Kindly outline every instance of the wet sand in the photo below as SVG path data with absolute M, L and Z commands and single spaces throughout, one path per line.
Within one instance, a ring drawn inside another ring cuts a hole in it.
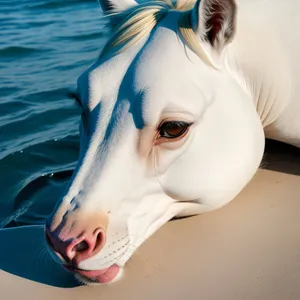
M 89 287 L 77 286 L 73 278 L 58 265 L 40 255 L 43 241 L 43 229 L 37 225 L 4 230 L 0 231 L 0 270 L 0 281 L 1 299 L 20 299 L 24 300 L 43 299 L 103 299 L 107 300 L 122 299 L 166 299 L 179 300 L 184 299 L 227 300 L 252 300 L 256 299 L 271 300 L 293 300 L 300 299 L 300 161 L 299 149 L 276 147 L 276 151 L 271 147 L 265 162 L 265 170 L 260 169 L 251 182 L 238 197 L 225 207 L 212 213 L 170 222 L 164 226 L 135 253 L 126 270 L 126 276 L 122 281 L 108 286 Z

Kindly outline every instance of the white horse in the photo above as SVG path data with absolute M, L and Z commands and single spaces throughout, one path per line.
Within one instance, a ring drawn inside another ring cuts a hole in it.
M 137 3 L 133 0 L 100 0 L 101 5 L 108 18 L 112 33 L 98 60 L 79 77 L 77 97 L 82 109 L 80 156 L 69 189 L 46 224 L 46 237 L 53 254 L 69 270 L 86 283 L 108 283 L 120 278 L 125 264 L 137 247 L 165 223 L 175 216 L 185 216 L 197 214 L 220 208 L 232 200 L 252 178 L 259 166 L 263 155 L 265 136 L 295 145 L 300 147 L 300 100 L 300 67 L 298 56 L 300 52 L 300 20 L 299 15 L 300 3 L 296 0 L 285 1 L 241 0 L 237 3 L 233 0 L 179 0 L 175 1 L 165 0 Z

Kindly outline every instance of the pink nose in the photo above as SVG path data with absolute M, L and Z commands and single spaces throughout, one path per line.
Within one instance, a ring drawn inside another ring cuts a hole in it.
M 77 264 L 82 261 L 99 253 L 104 246 L 106 241 L 106 237 L 105 232 L 102 228 L 98 228 L 90 232 L 85 232 L 77 238 L 73 238 L 61 239 L 58 235 L 46 228 L 46 239 L 50 247 L 54 251 L 69 263 Z

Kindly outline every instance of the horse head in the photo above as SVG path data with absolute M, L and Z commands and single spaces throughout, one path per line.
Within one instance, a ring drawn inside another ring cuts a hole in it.
M 226 70 L 226 54 L 235 36 L 237 7 L 234 0 L 171 1 L 167 0 L 137 3 L 133 0 L 100 0 L 101 5 L 108 18 L 111 31 L 109 39 L 96 62 L 78 78 L 77 99 L 82 108 L 82 120 L 80 124 L 80 152 L 78 163 L 67 191 L 46 223 L 46 238 L 53 254 L 65 267 L 86 283 L 108 283 L 120 278 L 126 262 L 140 245 L 161 226 L 174 217 L 190 216 L 222 207 L 236 196 L 252 177 L 260 163 L 264 145 L 263 130 L 250 96 Z

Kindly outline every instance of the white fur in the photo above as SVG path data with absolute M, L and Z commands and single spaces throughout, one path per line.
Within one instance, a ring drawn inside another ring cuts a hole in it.
M 201 60 L 197 54 L 183 44 L 177 34 L 180 12 L 171 9 L 149 34 L 116 55 L 102 57 L 78 79 L 78 91 L 87 114 L 89 130 L 81 128 L 81 153 L 72 183 L 61 204 L 65 211 L 75 204 L 83 211 L 110 211 L 106 246 L 98 255 L 80 263 L 79 267 L 92 270 L 105 268 L 114 263 L 123 267 L 137 247 L 172 217 L 196 214 L 222 207 L 236 196 L 253 177 L 261 161 L 264 145 L 264 130 L 269 137 L 300 146 L 300 103 L 297 98 L 300 93 L 300 66 L 298 58 L 300 51 L 299 27 L 300 23 L 298 16 L 300 5 L 296 0 L 285 1 L 239 0 L 236 33 L 231 44 L 224 46 L 218 58 L 220 70 L 216 70 Z M 164 117 L 193 122 L 189 132 L 182 140 L 153 146 L 152 142 L 158 125 Z M 200 44 L 210 57 L 216 57 L 204 42 L 199 39 Z M 119 235 L 125 237 L 120 242 L 116 242 Z

